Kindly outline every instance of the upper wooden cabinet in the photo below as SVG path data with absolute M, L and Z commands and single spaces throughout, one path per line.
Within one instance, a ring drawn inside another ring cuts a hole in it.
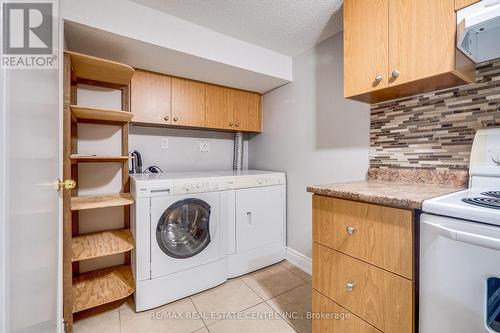
M 362 0 L 354 1 L 344 1 L 344 92 L 345 96 L 353 96 L 387 87 L 388 83 L 388 0 Z
M 132 111 L 135 115 L 134 122 L 139 124 L 166 125 L 246 132 L 261 132 L 262 126 L 261 96 L 259 94 L 211 84 L 139 70 L 137 70 L 132 80 L 132 93 L 131 97 Z
M 182 126 L 205 127 L 205 89 L 206 87 L 205 83 L 198 82 L 180 78 L 174 77 L 172 79 L 172 124 Z
M 136 70 L 132 78 L 131 85 L 131 108 L 134 115 L 134 122 L 141 123 L 159 124 L 160 125 L 171 124 L 171 77 L 141 70 Z
M 480 1 L 481 0 L 455 0 L 455 10 L 457 11 L 461 9 L 476 3 Z
M 205 101 L 206 105 L 205 114 L 206 126 L 210 128 L 231 130 L 234 129 L 234 119 L 233 106 L 234 94 L 232 93 L 232 89 L 214 85 L 207 85 L 206 90 L 206 97 Z
M 455 0 L 345 0 L 344 5 L 344 91 L 345 97 L 367 102 L 377 102 L 469 83 L 474 81 L 474 65 L 455 46 L 456 23 L 455 18 Z
M 241 131 L 258 132 L 262 132 L 261 105 L 261 98 L 260 94 L 237 90 L 233 90 L 234 98 L 233 96 L 234 129 Z

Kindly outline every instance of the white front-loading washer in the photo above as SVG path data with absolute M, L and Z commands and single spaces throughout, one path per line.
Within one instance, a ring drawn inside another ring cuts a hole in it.
M 171 173 L 167 175 L 149 174 L 131 175 L 131 191 L 135 198 L 132 212 L 131 227 L 135 237 L 136 244 L 132 259 L 132 265 L 136 284 L 135 299 L 136 311 L 151 309 L 216 286 L 227 280 L 227 268 L 226 229 L 227 219 L 226 214 L 220 214 L 221 196 L 219 189 L 218 178 L 201 178 L 204 174 Z
M 185 195 L 179 195 L 151 198 L 151 226 L 150 230 L 151 248 L 151 278 L 155 278 L 213 262 L 220 258 L 220 236 L 218 212 L 219 208 L 219 192 L 210 192 Z

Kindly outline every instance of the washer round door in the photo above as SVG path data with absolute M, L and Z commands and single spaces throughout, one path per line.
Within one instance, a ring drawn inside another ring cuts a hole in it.
M 182 259 L 193 257 L 203 251 L 211 243 L 209 226 L 211 210 L 210 205 L 204 201 L 199 199 L 190 198 L 178 201 L 171 205 L 161 216 L 158 222 L 156 230 L 156 236 L 157 242 L 160 248 L 164 253 L 173 258 Z

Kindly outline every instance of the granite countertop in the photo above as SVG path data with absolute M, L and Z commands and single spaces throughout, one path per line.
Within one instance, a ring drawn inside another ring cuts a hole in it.
M 371 168 L 368 174 L 368 180 L 346 183 L 309 186 L 307 190 L 315 194 L 339 198 L 410 209 L 421 209 L 424 200 L 458 191 L 466 188 L 467 176 L 467 171 L 452 171 L 389 169 L 381 169 Z

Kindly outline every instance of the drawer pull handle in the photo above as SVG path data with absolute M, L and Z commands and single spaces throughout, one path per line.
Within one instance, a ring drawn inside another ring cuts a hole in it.
M 351 290 L 352 292 L 355 284 L 351 282 L 348 282 L 346 285 L 346 287 L 347 291 L 351 292 Z
M 347 226 L 346 228 L 346 232 L 351 235 L 352 234 L 355 232 L 355 228 L 350 226 Z

